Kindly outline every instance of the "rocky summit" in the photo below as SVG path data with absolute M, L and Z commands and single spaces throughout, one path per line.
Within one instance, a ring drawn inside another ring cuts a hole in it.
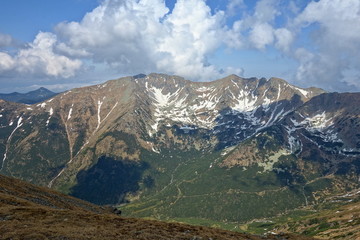
M 281 79 L 246 79 L 233 75 L 211 82 L 191 82 L 180 77 L 161 74 L 151 74 L 117 79 L 98 85 L 70 90 L 40 103 L 28 105 L 0 100 L 0 173 L 22 179 L 35 184 L 54 188 L 71 195 L 99 204 L 122 204 L 124 215 L 191 222 L 210 225 L 238 223 L 273 216 L 296 209 L 317 205 L 337 194 L 344 194 L 359 188 L 360 155 L 360 93 L 329 93 L 317 88 L 304 89 L 292 85 Z

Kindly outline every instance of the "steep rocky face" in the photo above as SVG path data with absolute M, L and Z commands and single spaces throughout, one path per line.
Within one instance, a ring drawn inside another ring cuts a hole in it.
M 293 86 L 280 79 L 273 78 L 269 80 L 263 79 L 244 79 L 234 75 L 212 82 L 203 83 L 187 81 L 181 78 L 163 75 L 153 74 L 135 80 L 142 92 L 146 93 L 150 104 L 151 124 L 147 126 L 149 135 L 151 136 L 156 133 L 163 126 L 167 127 L 178 126 L 180 130 L 188 132 L 197 130 L 204 133 L 209 137 L 216 136 L 218 140 L 219 148 L 234 145 L 245 139 L 261 129 L 272 125 L 283 118 L 287 114 L 314 96 L 324 92 L 319 89 L 301 89 Z
M 359 118 L 360 110 L 359 105 L 360 93 L 326 93 L 315 97 L 289 114 L 277 124 L 269 128 L 264 129 L 248 140 L 240 144 L 229 154 L 225 158 L 219 165 L 226 168 L 240 167 L 244 168 L 255 166 L 262 168 L 261 172 L 276 172 L 281 181 L 290 186 L 298 186 L 303 193 L 306 204 L 314 204 L 334 193 L 359 187 L 360 165 L 360 148 L 359 140 L 360 122 Z
M 359 140 L 360 122 L 359 118 L 360 110 L 359 104 L 360 98 L 360 94 L 356 93 L 327 93 L 315 97 L 287 115 L 273 128 L 266 129 L 252 138 L 257 139 L 267 133 L 274 135 L 276 131 L 276 142 L 280 143 L 287 154 L 293 154 L 299 157 L 307 157 L 310 151 L 316 150 L 328 155 L 327 160 L 333 159 L 333 161 L 341 162 L 340 159 L 359 156 L 360 138 Z M 247 165 L 252 161 L 245 161 Z
M 360 137 L 359 133 L 360 129 L 360 109 L 359 105 L 360 101 L 360 97 L 359 93 L 329 93 L 315 97 L 292 113 L 287 116 L 282 123 L 283 130 L 286 130 L 285 138 L 289 151 L 304 159 L 312 159 L 326 163 L 330 172 L 339 171 L 338 165 L 339 165 L 359 159 L 360 149 Z
M 287 122 L 288 127 L 288 131 L 293 132 L 300 129 L 306 130 L 308 133 L 304 134 L 309 141 L 323 149 L 331 152 L 337 154 L 351 155 L 356 156 L 358 153 L 358 149 L 360 146 L 359 126 L 360 122 L 359 116 L 360 110 L 360 99 L 358 93 L 330 93 L 328 94 L 324 94 L 314 98 L 296 111 L 289 117 L 290 122 Z

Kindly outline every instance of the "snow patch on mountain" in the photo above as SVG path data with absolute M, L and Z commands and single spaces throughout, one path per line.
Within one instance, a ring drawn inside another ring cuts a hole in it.
M 303 96 L 308 97 L 310 96 L 310 92 L 304 89 L 299 88 L 292 85 L 288 84 L 288 86 L 296 91 L 300 92 Z
M 212 87 L 210 87 L 202 86 L 196 89 L 197 92 L 207 92 L 212 91 L 216 88 Z
M 262 106 L 265 112 L 267 112 L 270 108 L 269 107 L 272 102 L 271 99 L 270 99 L 266 97 L 263 99 L 263 103 Z
M 233 78 L 223 82 L 217 82 L 216 85 L 200 83 L 193 83 L 187 85 L 175 79 L 166 79 L 159 77 L 155 83 L 153 78 L 147 76 L 143 81 L 136 81 L 143 86 L 151 100 L 150 107 L 152 116 L 147 127 L 148 134 L 151 136 L 158 131 L 161 125 L 170 127 L 175 124 L 179 126 L 195 126 L 200 129 L 206 129 L 211 131 L 215 134 L 219 134 L 223 131 L 233 130 L 234 143 L 245 139 L 265 128 L 277 123 L 295 109 L 286 105 L 286 101 L 290 101 L 287 93 L 292 94 L 296 91 L 307 97 L 309 93 L 305 90 L 276 81 L 268 81 L 260 86 L 260 80 Z M 166 80 L 169 84 L 167 85 L 163 84 Z
M 98 100 L 97 104 L 98 104 L 97 112 L 97 116 L 98 122 L 96 129 L 98 129 L 100 125 L 101 121 L 100 110 L 101 112 L 101 107 L 103 103 L 102 101 Z
M 231 146 L 233 147 L 228 147 L 224 149 L 221 153 L 221 156 L 225 156 L 226 155 L 236 148 L 236 146 Z
M 44 101 L 43 103 L 35 105 L 42 108 L 45 108 L 46 104 Z
M 250 96 L 250 93 L 246 91 L 240 90 L 239 95 L 239 96 L 236 100 L 235 98 L 236 102 L 235 105 L 232 106 L 232 110 L 233 109 L 240 112 L 248 112 L 253 110 L 259 106 L 256 105 L 257 97 Z
M 171 121 L 183 124 L 194 125 L 205 128 L 210 128 L 214 126 L 214 121 L 217 115 L 217 111 L 215 110 L 218 99 L 216 96 L 210 96 L 210 93 L 204 92 L 212 89 L 206 88 L 199 88 L 202 90 L 195 102 L 188 102 L 189 95 L 183 91 L 183 88 L 179 88 L 174 92 L 164 93 L 165 89 L 163 88 L 157 88 L 153 86 L 149 87 L 149 85 L 145 83 L 147 89 L 153 102 L 153 106 L 155 107 L 153 115 L 154 116 L 153 123 L 150 125 L 151 129 L 149 135 L 157 131 L 160 121 Z M 211 113 L 205 116 L 204 113 Z
M 2 166 L 1 166 L 0 170 L 2 170 L 4 166 L 6 160 L 9 147 L 9 144 L 13 135 L 16 131 L 19 128 L 23 125 L 23 121 L 22 123 L 23 118 L 21 117 L 19 117 L 17 124 L 17 125 L 11 133 L 6 142 L 6 147 L 2 162 Z
M 152 144 L 152 151 L 158 154 L 162 153 L 159 151 L 161 150 L 156 149 Z
M 327 142 L 343 142 L 339 137 L 337 131 L 336 133 L 335 129 L 329 129 L 329 131 L 328 129 L 322 137 L 324 141 L 325 140 Z
M 166 94 L 163 94 L 164 89 L 160 89 L 153 87 L 152 86 L 151 91 L 153 94 L 153 98 L 156 102 L 157 107 L 161 108 L 164 107 L 165 107 L 171 104 L 170 99 L 172 98 L 176 98 L 177 95 L 180 90 L 179 88 L 175 93 L 171 94 L 170 92 Z
M 298 137 L 295 136 L 295 133 L 298 128 L 294 127 L 285 126 L 285 130 L 287 131 L 287 135 L 288 139 L 289 149 L 291 153 L 295 153 L 296 151 L 300 150 L 300 153 L 302 150 L 302 145 L 301 141 L 299 141 Z
M 312 117 L 308 117 L 304 119 L 301 124 L 307 126 L 307 130 L 311 131 L 318 130 L 320 131 L 323 130 L 331 125 L 332 125 L 332 121 L 333 117 L 331 117 L 327 118 L 325 110 L 323 113 L 319 114 L 316 115 Z
M 53 115 L 53 108 L 51 107 L 49 111 L 49 117 L 46 122 L 46 126 L 48 126 L 50 120 L 52 115 Z
M 320 148 L 327 149 L 329 148 L 323 143 L 332 143 L 334 144 L 343 143 L 343 140 L 339 137 L 339 133 L 337 132 L 333 122 L 335 117 L 325 111 L 312 116 L 305 117 L 301 113 L 297 112 L 295 113 L 304 120 L 297 120 L 293 118 L 289 118 L 292 126 L 284 126 L 288 133 L 288 143 L 292 152 L 298 151 L 299 147 L 301 152 L 302 145 L 301 141 L 296 136 L 300 135 Z M 303 129 L 307 131 L 307 133 L 296 131 Z
M 69 111 L 67 119 L 68 121 L 70 119 L 72 114 L 73 109 L 73 105 L 74 105 L 73 103 Z

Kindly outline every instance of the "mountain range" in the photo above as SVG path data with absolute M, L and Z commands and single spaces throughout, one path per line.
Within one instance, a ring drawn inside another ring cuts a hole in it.
M 34 105 L 27 105 L 0 100 L 0 144 L 1 168 L 0 173 L 22 179 L 35 184 L 54 188 L 66 193 L 97 204 L 120 204 L 125 215 L 202 224 L 237 227 L 239 223 L 276 216 L 293 210 L 322 204 L 335 195 L 344 194 L 359 188 L 360 161 L 360 93 L 329 93 L 317 88 L 298 88 L 279 78 L 263 79 L 252 78 L 246 79 L 233 75 L 211 82 L 191 82 L 180 77 L 161 74 L 150 74 L 122 78 L 93 86 L 73 89 Z
M 0 99 L 2 99 L 8 101 L 21 103 L 30 104 L 34 104 L 40 102 L 41 102 L 50 98 L 57 95 L 58 93 L 53 92 L 43 87 L 42 87 L 38 89 L 27 93 L 21 93 L 15 92 L 6 94 L 2 93 L 0 93 Z

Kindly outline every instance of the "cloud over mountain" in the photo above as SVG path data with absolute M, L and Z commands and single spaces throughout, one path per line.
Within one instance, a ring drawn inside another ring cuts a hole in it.
M 67 78 L 74 75 L 76 70 L 80 68 L 82 64 L 80 60 L 72 59 L 54 52 L 54 48 L 57 43 L 57 38 L 55 34 L 39 32 L 34 41 L 25 48 L 18 51 L 17 55 L 12 56 L 4 52 L 0 52 L 0 72 L 13 71 L 22 75 L 32 74 L 39 76 L 45 75 L 55 77 L 62 77 Z
M 358 60 L 360 49 L 360 4 L 359 0 L 340 1 L 342 0 L 300 1 L 261 0 L 249 3 L 242 0 L 229 0 L 216 4 L 202 0 L 177 0 L 172 8 L 163 0 L 103 0 L 97 7 L 85 14 L 81 20 L 57 23 L 53 32 L 40 32 L 32 43 L 15 47 L 12 36 L 0 33 L 0 81 L 6 76 L 56 79 L 85 78 L 84 72 L 93 69 L 99 69 L 119 75 L 158 72 L 180 75 L 192 80 L 205 81 L 212 80 L 232 73 L 243 75 L 246 68 L 239 63 L 225 58 L 223 52 L 233 52 L 244 60 L 249 58 L 247 51 L 259 52 L 263 59 L 274 53 L 293 62 L 293 66 L 282 66 L 293 73 L 288 75 L 289 80 L 303 86 L 312 85 L 342 91 L 360 89 L 360 64 Z M 222 59 L 213 63 L 213 59 L 220 51 Z M 275 60 L 268 60 L 268 64 L 276 64 Z
M 83 53 L 87 54 L 96 62 L 105 63 L 121 72 L 146 72 L 151 71 L 170 72 L 190 78 L 201 80 L 213 79 L 219 76 L 219 69 L 207 62 L 207 56 L 215 51 L 222 43 L 221 36 L 225 30 L 223 22 L 225 17 L 222 10 L 212 14 L 209 6 L 202 0 L 178 0 L 172 12 L 165 6 L 164 1 L 157 0 L 137 1 L 108 1 L 104 2 L 98 7 L 84 17 L 81 22 L 60 23 L 56 28 L 56 32 L 64 41 L 68 53 L 78 57 L 82 55 L 74 54 L 74 49 L 81 49 Z
M 298 49 L 296 56 L 300 63 L 297 73 L 297 78 L 302 81 L 307 80 L 318 83 L 322 86 L 330 86 L 332 91 L 341 90 L 349 90 L 354 87 L 360 90 L 360 64 L 359 60 L 360 48 L 360 1 L 356 0 L 350 0 L 346 1 L 338 0 L 321 0 L 321 1 L 309 3 L 302 13 L 297 16 L 294 21 L 297 26 L 303 28 L 313 28 L 310 37 L 315 46 L 316 52 L 309 49 Z

